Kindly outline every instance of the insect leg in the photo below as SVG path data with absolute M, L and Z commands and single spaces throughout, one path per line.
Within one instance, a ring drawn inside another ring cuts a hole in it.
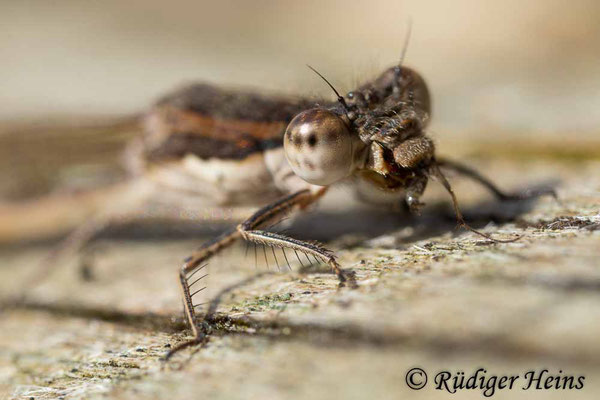
M 109 226 L 113 224 L 113 220 L 109 217 L 99 217 L 91 219 L 80 226 L 71 233 L 47 255 L 43 259 L 36 273 L 36 277 L 28 282 L 31 288 L 44 281 L 47 276 L 51 274 L 52 268 L 58 260 L 63 258 L 70 254 L 74 254 L 83 249 L 92 239 Z
M 259 230 L 246 230 L 242 232 L 244 239 L 265 245 L 283 248 L 287 248 L 301 252 L 307 255 L 311 255 L 317 259 L 327 263 L 337 275 L 342 287 L 348 281 L 353 287 L 355 283 L 340 267 L 333 252 L 318 244 L 306 242 L 275 233 Z
M 49 220 L 65 218 L 72 213 L 77 215 L 81 207 L 91 206 L 93 214 L 70 233 L 43 258 L 37 267 L 28 273 L 22 285 L 23 289 L 15 295 L 11 295 L 9 302 L 22 302 L 32 290 L 47 279 L 61 260 L 79 252 L 96 236 L 107 228 L 141 218 L 140 206 L 146 201 L 153 192 L 153 186 L 142 180 L 133 180 L 113 187 L 88 193 L 84 199 L 83 205 L 78 205 L 65 198 L 58 202 L 40 200 L 40 204 L 34 206 L 47 211 Z M 34 217 L 33 227 L 38 225 Z
M 348 281 L 346 275 L 337 262 L 333 253 L 319 245 L 305 242 L 268 232 L 256 230 L 256 228 L 267 225 L 275 220 L 281 219 L 290 211 L 294 209 L 302 209 L 314 202 L 324 194 L 326 189 L 313 193 L 309 190 L 302 190 L 290 195 L 262 208 L 233 230 L 227 232 L 215 240 L 204 245 L 185 260 L 180 270 L 180 283 L 184 300 L 184 310 L 192 331 L 194 338 L 173 348 L 166 356 L 167 361 L 174 354 L 183 349 L 203 342 L 206 338 L 205 332 L 200 329 L 194 308 L 190 286 L 188 282 L 191 275 L 211 257 L 240 238 L 258 244 L 284 248 L 285 247 L 315 255 L 329 264 L 338 276 L 341 282 Z
M 434 156 L 434 144 L 430 139 L 422 135 L 404 140 L 400 143 L 394 146 L 393 153 L 395 162 L 401 167 L 414 169 L 424 164 L 428 164 Z
M 516 194 L 510 194 L 506 193 L 500 189 L 492 182 L 488 179 L 484 177 L 475 170 L 467 166 L 457 162 L 443 159 L 437 160 L 438 166 L 452 170 L 477 182 L 487 189 L 498 199 L 502 201 L 514 201 L 530 199 L 546 195 L 549 195 L 558 200 L 557 194 L 553 189 L 549 188 L 538 190 L 528 190 L 522 193 Z
M 522 237 L 520 235 L 513 239 L 502 240 L 496 239 L 487 234 L 477 230 L 466 223 L 459 207 L 457 198 L 450 184 L 443 173 L 441 171 L 437 163 L 434 162 L 430 168 L 430 172 L 434 178 L 438 180 L 447 191 L 451 197 L 454 210 L 457 219 L 460 226 L 474 233 L 494 242 L 501 243 L 508 243 L 513 242 L 518 240 Z
M 214 255 L 226 247 L 232 244 L 240 235 L 238 231 L 234 229 L 223 234 L 218 238 L 203 245 L 189 257 L 185 259 L 184 263 L 180 270 L 179 279 L 183 295 L 184 311 L 194 337 L 193 339 L 179 344 L 169 351 L 166 357 L 166 361 L 175 353 L 185 348 L 201 343 L 206 337 L 205 333 L 199 329 L 198 322 L 193 302 L 193 296 L 198 292 L 191 293 L 191 286 L 198 281 L 196 279 L 191 285 L 190 280 L 195 273 L 206 266 L 205 262 Z
M 420 175 L 410 182 L 405 191 L 405 203 L 407 207 L 410 212 L 416 214 L 420 214 L 420 210 L 425 204 L 420 201 L 420 198 L 423 194 L 426 188 L 428 182 L 428 178 L 424 175 Z
M 337 275 L 341 285 L 347 282 L 347 280 L 353 287 L 356 283 L 344 273 L 332 252 L 321 245 L 302 241 L 280 234 L 256 229 L 277 218 L 282 218 L 290 209 L 298 207 L 305 207 L 312 203 L 324 194 L 324 190 L 316 194 L 312 193 L 308 190 L 302 190 L 279 201 L 267 206 L 260 210 L 253 216 L 238 226 L 237 228 L 243 239 L 259 244 L 274 247 L 287 248 L 304 253 L 306 255 L 311 255 L 328 264 Z

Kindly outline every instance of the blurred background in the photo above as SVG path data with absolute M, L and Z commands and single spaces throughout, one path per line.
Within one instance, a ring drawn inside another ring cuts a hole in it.
M 413 33 L 406 61 L 424 74 L 435 97 L 435 127 L 464 131 L 494 125 L 507 129 L 572 132 L 595 131 L 600 121 L 600 54 L 600 4 L 593 0 L 535 0 L 527 1 L 457 0 L 450 2 L 437 0 L 331 1 L 152 1 L 145 0 L 86 2 L 72 0 L 44 1 L 2 1 L 0 24 L 0 118 L 5 121 L 61 115 L 92 115 L 137 113 L 159 95 L 186 80 L 206 80 L 217 83 L 243 85 L 283 92 L 329 95 L 326 87 L 304 65 L 308 63 L 317 67 L 341 89 L 348 90 L 398 60 L 410 16 L 414 21 Z
M 597 145 L 600 110 L 600 3 L 594 0 L 529 0 L 493 0 L 273 1 L 151 1 L 145 0 L 86 2 L 72 0 L 42 1 L 0 1 L 0 200 L 8 203 L 37 198 L 65 187 L 86 188 L 117 180 L 124 173 L 118 161 L 121 148 L 137 131 L 130 117 L 142 111 L 160 95 L 185 82 L 202 80 L 232 86 L 248 86 L 259 90 L 295 94 L 331 96 L 331 92 L 305 65 L 312 64 L 342 91 L 348 91 L 398 61 L 410 17 L 414 25 L 405 63 L 419 70 L 428 82 L 434 100 L 431 133 L 445 154 L 459 152 L 467 142 L 486 142 L 488 151 L 496 146 L 498 155 L 521 151 L 527 155 L 569 149 L 568 157 L 579 157 Z

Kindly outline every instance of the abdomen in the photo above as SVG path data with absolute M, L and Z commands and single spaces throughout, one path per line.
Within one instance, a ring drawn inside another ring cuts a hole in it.
M 144 133 L 137 143 L 132 146 L 133 168 L 150 173 L 152 179 L 167 187 L 200 196 L 215 205 L 227 205 L 261 203 L 281 194 L 272 183 L 272 176 L 264 161 L 264 152 L 282 147 L 282 138 L 288 122 L 299 112 L 312 105 L 306 100 L 260 95 L 252 92 L 226 90 L 203 84 L 196 84 L 181 89 L 160 99 L 144 117 Z

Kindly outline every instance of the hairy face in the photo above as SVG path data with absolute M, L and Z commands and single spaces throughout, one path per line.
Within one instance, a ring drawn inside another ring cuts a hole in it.
M 343 120 L 333 112 L 323 109 L 311 109 L 298 114 L 289 124 L 285 133 L 284 142 L 285 155 L 294 172 L 304 180 L 315 185 L 327 186 L 352 174 L 355 163 L 357 143 L 357 138 L 353 135 Z

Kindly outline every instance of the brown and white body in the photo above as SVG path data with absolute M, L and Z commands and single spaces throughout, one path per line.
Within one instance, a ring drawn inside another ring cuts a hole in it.
M 266 228 L 293 211 L 305 209 L 322 197 L 330 186 L 340 182 L 352 182 L 360 199 L 384 197 L 393 202 L 405 204 L 410 211 L 418 212 L 422 204 L 419 200 L 430 178 L 438 179 L 451 195 L 458 221 L 462 226 L 490 239 L 494 239 L 469 227 L 463 219 L 453 192 L 440 167 L 451 168 L 480 182 L 502 200 L 534 197 L 544 193 L 529 193 L 519 196 L 506 195 L 474 171 L 458 164 L 436 159 L 433 142 L 425 133 L 430 114 L 430 97 L 424 81 L 415 71 L 402 66 L 386 69 L 378 78 L 332 103 L 258 95 L 252 92 L 228 91 L 205 85 L 189 86 L 161 99 L 144 117 L 144 133 L 132 143 L 128 150 L 128 163 L 134 179 L 122 202 L 109 207 L 97 217 L 75 231 L 61 248 L 74 250 L 84 244 L 98 229 L 126 211 L 122 208 L 135 209 L 143 199 L 159 194 L 174 193 L 178 196 L 188 196 L 201 207 L 245 206 L 261 208 L 218 238 L 205 244 L 185 260 L 179 272 L 185 310 L 194 338 L 173 349 L 170 354 L 204 340 L 205 333 L 195 311 L 193 286 L 204 277 L 197 274 L 214 254 L 238 240 L 282 249 L 287 260 L 286 249 L 309 256 L 329 265 L 339 278 L 341 285 L 355 286 L 353 274 L 343 270 L 337 262 L 334 253 L 318 243 L 302 241 L 270 231 Z
M 433 143 L 423 134 L 430 112 L 429 94 L 422 79 L 412 70 L 403 67 L 398 85 L 412 88 L 392 97 L 395 106 L 383 112 L 381 101 L 391 95 L 395 72 L 392 67 L 376 81 L 348 94 L 347 104 L 360 112 L 362 120 L 355 122 L 363 128 L 347 138 L 334 137 L 340 127 L 327 124 L 348 124 L 347 115 L 337 119 L 341 109 L 337 103 L 327 102 L 315 109 L 316 101 L 262 96 L 248 92 L 227 91 L 203 84 L 186 87 L 160 100 L 143 118 L 144 132 L 128 149 L 128 166 L 133 175 L 146 177 L 160 187 L 174 193 L 191 195 L 195 200 L 206 206 L 243 206 L 260 205 L 286 194 L 316 185 L 325 186 L 342 180 L 353 183 L 359 198 L 373 197 L 373 190 L 396 194 L 390 200 L 399 202 L 405 189 L 421 185 L 415 175 L 416 167 L 433 156 Z M 284 133 L 291 120 L 299 114 L 296 124 L 304 122 L 314 128 L 319 124 L 323 133 L 311 131 L 311 137 L 302 137 L 306 132 L 291 132 L 284 141 Z M 384 150 L 395 145 L 399 164 Z M 335 170 L 337 160 L 343 160 L 340 167 L 343 171 Z M 412 104 L 409 111 L 408 100 L 412 95 Z

